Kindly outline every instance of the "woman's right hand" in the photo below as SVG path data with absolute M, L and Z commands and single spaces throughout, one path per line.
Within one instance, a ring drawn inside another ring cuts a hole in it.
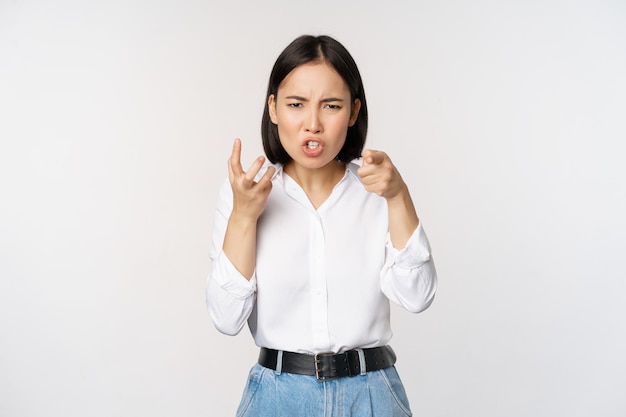
M 271 179 L 275 171 L 274 167 L 270 166 L 258 182 L 253 181 L 261 169 L 266 158 L 260 155 L 253 163 L 247 172 L 243 171 L 241 163 L 241 140 L 237 138 L 233 145 L 232 153 L 228 161 L 229 180 L 233 191 L 233 210 L 231 215 L 240 220 L 256 222 L 263 211 L 272 187 Z
M 262 168 L 265 158 L 260 156 L 255 160 L 247 172 L 243 171 L 240 160 L 241 152 L 241 141 L 236 138 L 231 156 L 228 162 L 229 178 L 233 193 L 233 209 L 229 218 L 224 238 L 223 247 L 224 254 L 228 257 L 235 268 L 247 279 L 251 279 L 254 273 L 256 262 L 256 238 L 257 220 L 263 211 L 272 187 L 271 179 L 275 171 L 274 167 L 270 166 L 257 183 L 253 181 Z

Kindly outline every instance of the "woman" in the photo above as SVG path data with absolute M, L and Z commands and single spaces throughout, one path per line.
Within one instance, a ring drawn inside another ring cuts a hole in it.
M 212 266 L 207 285 L 207 309 L 219 331 L 235 336 L 247 322 L 257 345 L 261 348 L 259 362 L 252 367 L 237 416 L 411 416 L 406 395 L 395 368 L 395 354 L 387 344 L 391 337 L 389 299 L 414 313 L 426 309 L 433 300 L 437 279 L 428 241 L 419 221 L 406 184 L 384 151 L 363 150 L 367 128 L 367 105 L 359 71 L 349 52 L 337 41 L 327 36 L 300 36 L 279 55 L 270 76 L 262 124 L 262 141 L 269 164 L 259 156 L 246 172 L 240 164 L 241 141 L 236 139 L 228 165 L 229 180 L 222 188 L 218 199 L 211 253 Z M 362 166 L 350 162 L 362 156 Z

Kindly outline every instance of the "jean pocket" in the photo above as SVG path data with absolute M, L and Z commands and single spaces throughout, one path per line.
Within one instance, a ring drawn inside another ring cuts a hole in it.
M 263 374 L 266 369 L 258 364 L 256 364 L 251 368 L 241 400 L 236 413 L 236 417 L 243 417 L 246 413 L 256 394 L 260 385 Z
M 391 394 L 395 402 L 406 416 L 412 416 L 407 396 L 403 385 L 395 367 L 393 366 L 380 370 L 381 375 Z

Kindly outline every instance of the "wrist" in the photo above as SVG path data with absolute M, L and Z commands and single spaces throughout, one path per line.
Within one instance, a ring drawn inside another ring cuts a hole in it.
M 387 197 L 386 198 L 388 205 L 406 205 L 408 202 L 410 205 L 411 199 L 410 194 L 408 188 L 404 182 L 399 186 L 398 191 L 392 195 Z
M 235 226 L 235 225 L 241 228 L 255 227 L 255 229 L 258 220 L 258 216 L 251 216 L 248 214 L 240 212 L 233 210 L 228 220 L 228 224 Z

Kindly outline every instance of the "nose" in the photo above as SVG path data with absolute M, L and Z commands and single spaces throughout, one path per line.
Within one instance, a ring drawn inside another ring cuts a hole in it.
M 316 108 L 311 108 L 308 113 L 305 122 L 305 131 L 312 133 L 320 133 L 322 130 L 322 124 L 320 118 L 319 112 Z

